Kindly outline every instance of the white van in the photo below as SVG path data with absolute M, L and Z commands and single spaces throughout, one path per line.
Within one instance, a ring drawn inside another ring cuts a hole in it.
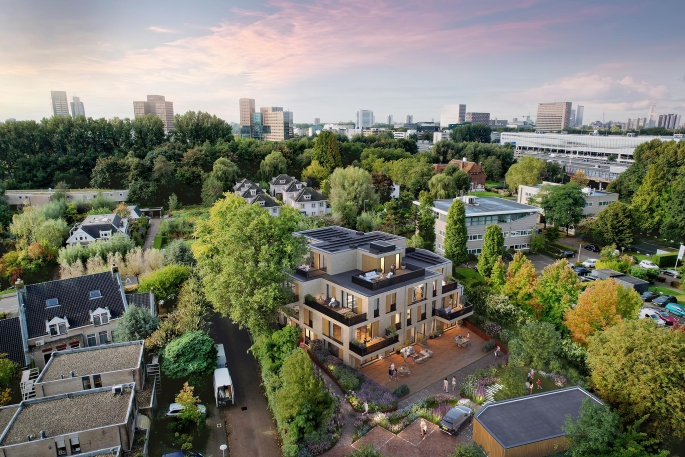
M 217 355 L 216 368 L 224 368 L 227 366 L 227 362 L 225 353 L 224 346 L 223 344 L 215 344 L 215 346 L 217 350 Z
M 654 311 L 647 308 L 643 308 L 640 312 L 638 317 L 642 319 L 645 318 L 653 319 L 656 324 L 660 326 L 665 326 L 666 322 L 659 317 Z
M 213 385 L 215 394 L 216 406 L 228 403 L 229 399 L 234 405 L 235 401 L 234 396 L 235 394 L 231 377 L 227 368 L 219 368 L 214 371 Z

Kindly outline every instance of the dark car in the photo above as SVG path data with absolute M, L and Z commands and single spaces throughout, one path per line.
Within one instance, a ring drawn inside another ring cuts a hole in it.
M 591 270 L 581 266 L 582 267 L 575 267 L 574 270 L 579 276 L 584 276 L 590 273 L 591 271 Z
M 513 253 L 507 252 L 504 255 L 504 259 L 510 261 L 512 261 L 514 257 Z
M 557 255 L 561 258 L 569 258 L 574 256 L 575 254 L 575 252 L 570 250 L 564 250 L 566 251 L 562 251 Z
M 656 298 L 659 297 L 659 294 L 655 292 L 651 291 L 645 291 L 645 292 L 641 294 L 641 299 L 642 297 L 643 301 L 650 302 Z
M 667 295 L 662 295 L 652 300 L 652 303 L 662 307 L 669 303 L 677 303 L 678 301 L 676 297 L 675 296 Z
M 472 416 L 472 410 L 465 406 L 456 406 L 446 413 L 439 425 L 442 431 L 451 435 L 457 435 L 460 428 L 470 420 Z
M 585 249 L 594 252 L 600 252 L 600 248 L 597 246 L 593 244 L 589 244 L 582 247 Z

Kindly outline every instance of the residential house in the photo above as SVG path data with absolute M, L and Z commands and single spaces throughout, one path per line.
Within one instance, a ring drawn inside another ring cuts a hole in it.
M 484 172 L 482 163 L 469 162 L 465 157 L 461 160 L 452 159 L 446 164 L 434 164 L 433 168 L 436 173 L 442 173 L 447 166 L 452 165 L 456 165 L 461 170 L 467 173 L 467 174 L 471 180 L 471 191 L 481 191 L 485 190 L 485 185 L 487 176 Z
M 141 209 L 136 205 L 130 205 L 132 206 L 127 206 L 128 211 L 129 209 L 129 214 L 128 218 L 131 223 L 135 222 L 140 219 L 143 215 Z
M 406 247 L 406 238 L 383 232 L 364 233 L 336 226 L 298 232 L 294 235 L 306 237 L 310 253 L 289 277 L 289 284 L 295 297 L 289 312 L 281 317 L 281 323 L 300 326 L 307 340 L 321 338 L 329 350 L 349 365 L 358 368 L 387 356 L 403 345 L 406 339 L 413 341 L 434 331 L 454 326 L 459 321 L 472 314 L 472 307 L 464 298 L 462 285 L 449 280 L 452 270 L 452 262 L 427 250 Z
M 87 217 L 83 222 L 75 224 L 70 231 L 70 235 L 66 242 L 68 244 L 73 245 L 77 244 L 86 245 L 99 240 L 108 240 L 116 233 L 129 237 L 129 222 L 127 218 L 122 218 L 115 213 L 102 215 L 92 215 Z
M 485 231 L 488 225 L 497 224 L 502 228 L 504 236 L 504 249 L 525 250 L 529 249 L 530 238 L 534 231 L 541 208 L 523 204 L 497 197 L 482 197 L 465 196 L 460 198 L 464 202 L 466 223 L 468 235 L 467 246 L 468 253 L 476 255 L 481 253 Z M 455 199 L 435 200 L 432 209 L 436 217 L 435 229 L 436 235 L 436 252 L 443 254 L 447 224 L 447 215 L 450 207 Z M 420 205 L 419 201 L 415 201 L 415 205 Z
M 293 183 L 297 183 L 301 182 L 294 177 L 285 174 L 281 174 L 269 180 L 270 195 L 278 199 L 282 200 L 285 189 Z
M 582 189 L 585 199 L 585 206 L 583 210 L 583 217 L 594 217 L 610 204 L 619 200 L 619 194 L 601 190 L 597 190 L 587 187 Z M 531 198 L 537 196 L 541 191 L 543 186 L 559 186 L 559 183 L 543 182 L 544 183 L 530 186 L 519 185 L 518 192 L 518 197 L 517 201 L 524 204 L 528 204 Z
M 280 199 L 285 204 L 297 209 L 306 216 L 323 215 L 331 212 L 331 209 L 326 198 L 318 191 L 306 185 L 307 183 L 299 181 L 294 177 L 282 174 L 272 179 L 269 184 L 271 195 Z
M 243 179 L 234 186 L 234 194 L 241 196 L 248 204 L 256 204 L 262 207 L 268 211 L 271 216 L 278 216 L 280 213 L 280 204 L 273 198 L 267 194 L 265 192 L 259 185 L 247 179 Z
M 0 453 L 5 457 L 48 457 L 78 455 L 92 456 L 117 454 L 120 449 L 130 450 L 134 443 L 134 436 L 138 411 L 136 402 L 135 384 L 129 383 L 110 387 L 95 388 L 76 392 L 22 401 L 20 404 L 0 408 Z
M 154 315 L 154 297 L 151 293 L 126 295 L 116 266 L 112 266 L 111 272 L 107 272 L 23 286 L 23 281 L 18 280 L 16 285 L 19 308 L 19 322 L 25 361 L 24 365 L 28 365 L 32 358 L 37 368 L 42 369 L 48 362 L 53 352 L 82 347 L 92 347 L 110 343 L 113 339 L 112 333 L 117 321 L 128 308 L 130 298 L 132 301 L 131 306 L 142 306 Z

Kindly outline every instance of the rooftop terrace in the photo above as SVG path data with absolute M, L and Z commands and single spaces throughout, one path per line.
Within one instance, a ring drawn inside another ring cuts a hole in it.
M 475 204 L 465 204 L 465 209 L 466 217 L 475 215 L 496 214 L 501 214 L 523 212 L 541 212 L 542 209 L 534 206 L 518 203 L 518 202 L 497 197 L 479 197 L 475 199 Z M 455 199 L 445 199 L 434 201 L 434 208 L 439 211 L 447 213 Z
M 313 246 L 318 250 L 332 253 L 335 252 L 341 252 L 354 249 L 359 249 L 367 251 L 374 249 L 369 243 L 378 242 L 381 246 L 385 244 L 392 245 L 394 241 L 404 241 L 403 237 L 383 232 L 377 231 L 367 233 L 353 230 L 337 226 L 333 226 L 297 232 L 294 234 L 304 236 L 313 241 Z
M 111 372 L 128 369 L 134 369 L 139 367 L 143 346 L 141 341 L 132 343 L 124 343 L 58 352 L 53 353 L 52 357 L 36 382 L 47 382 L 61 379 L 62 374 L 65 378 L 71 377 L 71 371 L 76 376 Z

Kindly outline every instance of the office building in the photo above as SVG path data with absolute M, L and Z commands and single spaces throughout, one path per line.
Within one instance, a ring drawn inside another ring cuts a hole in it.
M 372 110 L 364 110 L 362 109 L 356 112 L 356 129 L 363 128 L 369 128 L 373 126 L 375 122 L 373 112 Z
M 145 115 L 151 114 L 157 116 L 162 122 L 164 127 L 164 131 L 168 132 L 173 129 L 173 116 L 174 118 L 173 102 L 167 101 L 165 100 L 165 96 L 157 95 L 148 95 L 146 101 L 133 101 L 135 118 Z
M 490 113 L 467 112 L 465 115 L 465 122 L 474 124 L 478 124 L 489 125 L 490 123 Z
M 460 197 L 464 204 L 468 237 L 467 242 L 467 250 L 469 254 L 479 255 L 481 253 L 485 231 L 488 225 L 497 224 L 503 229 L 505 249 L 520 250 L 528 250 L 531 236 L 535 228 L 541 208 L 520 203 L 496 197 L 487 197 L 479 198 L 471 196 Z M 435 200 L 432 209 L 436 217 L 435 225 L 436 241 L 436 252 L 442 255 L 444 251 L 445 236 L 447 228 L 447 215 L 450 207 L 455 199 Z M 414 204 L 418 206 L 419 202 L 415 200 Z
M 314 125 L 317 125 L 321 124 L 320 118 L 316 117 L 315 119 L 314 117 Z
M 394 124 L 394 122 L 393 115 L 389 114 L 387 116 L 386 124 L 390 125 L 388 126 L 393 126 Z
M 575 121 L 574 125 L 579 127 L 583 125 L 584 106 L 580 105 L 577 105 L 575 117 Z
M 451 281 L 452 261 L 426 250 L 405 247 L 407 240 L 400 236 L 377 231 L 366 233 L 337 226 L 295 232 L 307 240 L 309 252 L 303 263 L 290 274 L 288 280 L 295 299 L 288 306 L 291 312 L 280 317 L 281 324 L 298 325 L 306 341 L 321 339 L 330 352 L 352 367 L 359 368 L 390 355 L 410 342 L 421 340 L 438 329 L 450 328 L 473 313 L 473 306 L 465 300 L 462 284 Z
M 465 122 L 466 114 L 466 104 L 454 104 L 452 105 L 443 105 L 441 111 L 440 125 L 442 129 L 448 128 L 450 124 L 459 124 Z
M 658 115 L 658 122 L 657 127 L 662 127 L 668 129 L 676 129 L 680 127 L 680 123 L 681 115 L 673 114 L 667 114 L 663 115 Z
M 576 110 L 572 108 L 571 113 L 570 126 L 576 126 Z
M 253 120 L 253 115 L 255 112 L 255 99 L 245 98 L 240 98 L 239 101 L 239 109 L 240 123 L 241 127 L 247 127 L 252 126 Z
M 559 131 L 567 129 L 570 125 L 571 109 L 572 102 L 554 102 L 552 103 L 539 103 L 538 107 L 536 123 L 536 129 L 543 131 Z
M 656 125 L 657 120 L 656 109 L 656 103 L 653 103 L 650 108 L 647 118 L 647 127 L 655 127 Z
M 407 114 L 405 123 L 408 124 L 413 124 L 414 122 L 414 120 L 413 115 L 408 115 Z
M 70 116 L 69 111 L 69 105 L 67 100 L 67 96 L 65 91 L 51 91 L 51 96 L 53 112 L 53 116 Z
M 72 116 L 75 120 L 76 116 L 84 116 L 85 118 L 85 111 L 83 102 L 81 102 L 79 97 L 74 96 L 72 99 L 73 100 L 70 104 Z
M 588 187 L 583 189 L 583 193 L 586 202 L 583 211 L 583 217 L 594 217 L 611 203 L 618 201 L 619 195 L 615 193 L 592 189 Z M 558 183 L 545 182 L 533 186 L 519 185 L 517 202 L 523 204 L 529 204 L 529 200 L 540 193 L 542 186 L 548 185 L 553 186 L 558 186 Z
M 293 113 L 289 111 L 284 111 L 282 107 L 262 107 L 260 109 L 261 121 L 263 126 L 263 130 L 261 135 L 262 139 L 270 141 L 282 141 L 293 137 Z

